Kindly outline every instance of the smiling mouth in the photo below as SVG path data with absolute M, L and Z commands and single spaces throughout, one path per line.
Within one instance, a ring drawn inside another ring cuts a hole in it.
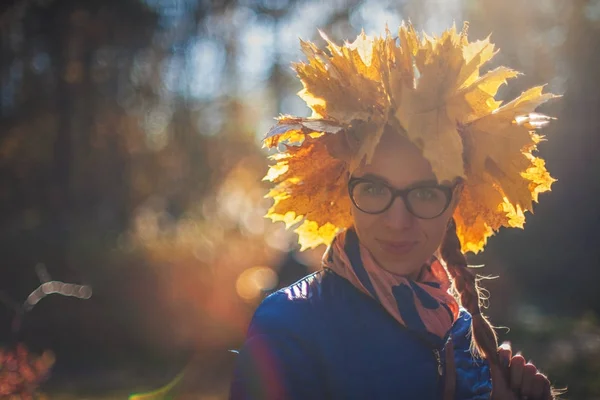
M 405 255 L 411 252 L 416 246 L 419 243 L 415 241 L 399 241 L 399 242 L 379 240 L 377 238 L 377 241 L 383 250 L 392 254 L 399 255 Z

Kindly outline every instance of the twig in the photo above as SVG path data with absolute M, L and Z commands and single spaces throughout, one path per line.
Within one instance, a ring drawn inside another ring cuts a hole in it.
M 59 294 L 64 296 L 75 297 L 82 299 L 89 299 L 92 295 L 92 288 L 88 285 L 80 285 L 69 283 L 65 283 L 61 281 L 52 281 L 48 272 L 44 264 L 38 263 L 35 268 L 39 279 L 41 283 L 35 290 L 30 293 L 22 307 L 25 311 L 29 311 L 43 298 L 51 294 Z
M 21 326 L 22 319 L 25 313 L 32 310 L 35 305 L 45 297 L 51 294 L 57 294 L 65 296 L 74 297 L 81 299 L 89 299 L 92 295 L 92 288 L 88 285 L 81 285 L 51 280 L 50 276 L 44 264 L 40 263 L 35 266 L 35 270 L 41 284 L 34 290 L 30 293 L 24 303 L 20 304 L 12 299 L 8 294 L 0 290 L 0 302 L 4 304 L 15 312 L 15 316 L 11 324 L 13 333 L 17 333 Z

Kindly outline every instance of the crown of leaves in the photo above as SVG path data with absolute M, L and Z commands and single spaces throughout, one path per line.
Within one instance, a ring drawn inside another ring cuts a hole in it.
M 524 212 L 532 210 L 532 201 L 538 201 L 538 194 L 549 190 L 554 180 L 546 170 L 544 160 L 532 154 L 543 137 L 534 130 L 545 125 L 550 118 L 533 112 L 537 106 L 557 96 L 543 92 L 543 86 L 533 87 L 506 104 L 494 99 L 499 87 L 520 73 L 502 66 L 482 74 L 479 69 L 497 53 L 489 39 L 469 43 L 467 37 L 467 24 L 460 33 L 453 27 L 439 37 L 419 36 L 411 25 L 402 24 L 395 39 L 386 28 L 386 36 L 373 38 L 361 33 L 354 42 L 338 46 L 321 33 L 327 44 L 326 51 L 309 42 L 301 41 L 301 47 L 308 60 L 293 65 L 304 86 L 299 95 L 313 111 L 311 117 L 280 116 L 265 138 L 265 147 L 278 147 L 281 151 L 270 157 L 275 161 L 264 178 L 275 185 L 266 196 L 275 201 L 266 215 L 274 221 L 284 221 L 287 228 L 294 227 L 302 249 L 330 243 L 338 231 L 351 226 L 350 203 L 346 189 L 347 173 L 353 171 L 363 161 L 370 162 L 385 128 L 404 135 L 422 151 L 440 182 L 462 178 L 465 184 L 454 216 L 463 252 L 482 250 L 488 238 L 501 227 L 523 227 L 525 220 Z

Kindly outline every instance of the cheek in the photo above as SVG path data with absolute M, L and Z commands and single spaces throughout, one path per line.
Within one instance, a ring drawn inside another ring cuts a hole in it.
M 423 228 L 429 240 L 436 240 L 441 239 L 444 233 L 446 224 L 442 222 L 434 221 L 428 221 L 424 224 Z
M 377 222 L 379 215 L 372 215 L 364 213 L 354 207 L 352 209 L 352 215 L 354 226 L 357 232 L 365 233 L 372 232 L 378 226 Z
M 447 216 L 443 215 L 433 220 L 424 220 L 420 221 L 422 230 L 427 237 L 427 242 L 430 248 L 435 249 L 441 245 L 441 242 L 445 234 L 449 219 Z

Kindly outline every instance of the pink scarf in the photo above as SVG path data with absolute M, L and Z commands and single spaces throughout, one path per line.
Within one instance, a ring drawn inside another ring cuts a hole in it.
M 449 292 L 450 282 L 446 271 L 439 261 L 434 256 L 430 262 L 425 264 L 417 281 L 412 280 L 392 273 L 378 266 L 369 251 L 359 243 L 356 232 L 351 228 L 337 235 L 323 257 L 323 267 L 331 270 L 346 279 L 361 291 L 378 301 L 398 322 L 410 330 L 415 332 L 432 342 L 444 341 L 459 313 L 458 303 Z

